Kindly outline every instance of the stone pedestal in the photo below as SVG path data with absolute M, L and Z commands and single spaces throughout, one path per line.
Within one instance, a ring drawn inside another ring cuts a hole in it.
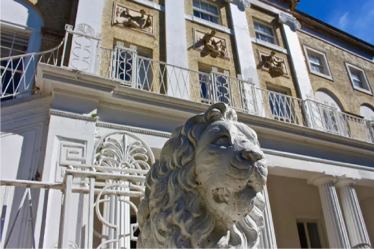
M 344 178 L 339 180 L 336 185 L 339 190 L 340 197 L 341 199 L 343 212 L 347 226 L 348 233 L 352 248 L 371 248 L 371 244 L 370 240 L 363 217 L 359 203 L 356 193 L 354 185 L 355 181 L 351 179 Z
M 324 217 L 330 248 L 351 248 L 346 228 L 340 206 L 335 186 L 334 187 L 335 178 L 327 176 L 317 176 L 309 181 L 309 183 L 318 186 Z

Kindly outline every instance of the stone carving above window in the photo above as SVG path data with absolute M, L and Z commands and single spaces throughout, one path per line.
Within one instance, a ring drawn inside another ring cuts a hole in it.
M 273 78 L 281 76 L 287 76 L 288 74 L 287 67 L 286 67 L 284 59 L 275 56 L 276 53 L 273 50 L 270 55 L 263 52 L 259 52 L 261 63 L 261 69 L 268 71 L 271 76 Z
M 201 50 L 201 56 L 205 56 L 209 55 L 214 58 L 218 58 L 216 57 L 222 58 L 229 59 L 229 54 L 227 48 L 227 43 L 226 39 L 215 36 L 216 32 L 216 31 L 213 30 L 209 33 L 205 33 L 201 31 L 195 30 L 194 33 L 194 48 L 198 50 Z
M 150 34 L 153 34 L 154 30 L 153 23 L 153 16 L 149 14 L 148 15 L 144 9 L 138 10 L 131 9 L 125 6 L 118 3 L 114 3 L 113 16 L 113 25 L 115 26 L 119 26 L 131 28 L 140 31 Z

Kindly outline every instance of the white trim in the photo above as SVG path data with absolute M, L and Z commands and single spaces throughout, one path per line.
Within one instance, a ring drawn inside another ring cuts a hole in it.
M 288 54 L 288 53 L 287 49 L 283 48 L 278 45 L 277 45 L 270 43 L 266 42 L 260 39 L 258 39 L 255 37 L 251 37 L 251 41 L 256 44 L 269 48 L 273 50 L 275 50 L 284 54 Z
M 350 63 L 346 62 L 345 61 L 346 68 L 353 88 L 356 90 L 366 93 L 370 95 L 373 95 L 370 83 L 367 78 L 365 70 L 354 65 Z M 362 78 L 364 85 L 365 83 L 368 89 L 366 89 L 359 87 L 355 86 L 354 81 L 353 83 L 352 75 L 350 69 L 351 68 L 353 68 L 358 71 L 362 74 Z
M 232 35 L 235 33 L 230 29 L 224 26 L 208 21 L 205 20 L 191 15 L 185 14 L 185 19 L 202 25 L 206 26 L 219 31 Z
M 278 45 L 277 37 L 273 26 L 267 23 L 260 21 L 256 19 L 253 19 L 254 29 L 255 29 L 255 33 L 260 33 L 258 34 L 263 35 L 271 38 L 274 39 L 274 43 L 269 42 L 262 40 L 263 42 L 269 43 L 274 45 Z M 273 36 L 270 35 L 261 31 L 256 29 L 256 22 L 258 25 L 262 25 L 268 28 L 270 28 L 273 34 Z M 262 39 L 259 39 L 256 37 L 257 40 L 261 40 Z
M 326 54 L 323 52 L 317 50 L 305 45 L 303 45 L 305 55 L 310 73 L 313 74 L 317 75 L 324 78 L 331 80 L 333 80 L 332 74 L 330 68 L 327 58 Z M 321 66 L 322 66 L 323 69 L 327 71 L 327 74 L 318 72 L 312 69 L 311 63 L 312 64 L 317 64 L 309 60 L 309 51 L 315 54 L 320 58 L 323 65 L 318 65 Z
M 148 7 L 161 11 L 165 11 L 165 10 L 164 6 L 162 6 L 158 4 L 152 2 L 148 0 L 131 0 L 131 1 Z
M 220 25 L 221 25 L 220 11 L 217 5 L 216 5 L 204 0 L 195 0 L 201 2 L 200 3 L 200 6 L 202 1 L 210 6 L 214 6 L 216 9 L 218 14 L 217 15 L 212 13 L 196 7 L 193 4 L 193 11 L 195 10 L 201 13 L 218 18 L 218 23 L 212 22 L 213 23 Z M 206 21 L 211 22 L 211 21 L 206 20 L 202 18 L 196 17 L 198 18 Z M 192 5 L 193 3 L 194 0 L 192 0 Z
M 297 30 L 308 35 L 312 37 L 322 41 L 339 49 L 343 50 L 343 51 L 351 54 L 360 58 L 361 59 L 366 60 L 364 61 L 370 62 L 374 64 L 374 60 L 369 59 L 362 56 L 358 54 L 344 48 L 334 43 L 322 38 L 311 33 L 305 30 L 301 29 Z

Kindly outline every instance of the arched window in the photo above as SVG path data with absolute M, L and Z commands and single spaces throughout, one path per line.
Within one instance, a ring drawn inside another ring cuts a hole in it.
M 374 120 L 374 107 L 371 106 L 366 104 L 362 104 L 364 105 L 361 105 L 360 110 L 360 115 L 364 117 L 365 119 L 370 120 Z
M 360 108 L 360 115 L 364 117 L 365 121 L 365 125 L 367 133 L 372 143 L 374 143 L 374 108 L 371 106 L 366 104 L 362 104 Z

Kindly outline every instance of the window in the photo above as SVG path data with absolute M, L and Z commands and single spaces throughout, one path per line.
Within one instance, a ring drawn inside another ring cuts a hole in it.
M 317 222 L 313 221 L 308 221 L 302 222 L 304 221 L 298 221 L 297 223 L 297 227 L 299 236 L 300 244 L 301 248 L 322 248 L 321 240 L 320 239 L 319 231 Z
M 348 63 L 345 63 L 353 88 L 359 91 L 366 92 L 364 93 L 372 94 L 372 90 L 370 86 L 370 84 L 367 78 L 364 70 L 358 67 Z
M 193 10 L 194 16 L 220 25 L 219 10 L 217 6 L 217 5 L 209 3 L 209 2 L 202 0 L 193 0 Z
M 1 25 L 0 44 L 1 50 L 0 54 L 0 58 L 1 58 L 19 55 L 27 53 L 30 35 L 31 33 L 28 31 L 17 29 L 10 28 L 3 25 Z M 14 94 L 18 88 L 21 80 L 24 82 L 28 80 L 21 76 L 24 69 L 25 63 L 19 59 L 14 59 L 12 64 L 8 64 L 8 60 L 1 61 L 0 67 L 2 76 L 1 80 L 2 90 L 1 88 L 2 94 L 7 95 Z M 4 100 L 15 98 L 12 96 L 7 97 L 1 99 Z M 4 69 L 5 73 L 2 73 Z
M 277 44 L 274 30 L 272 26 L 256 21 L 254 21 L 255 32 L 256 34 L 256 38 L 269 43 L 276 44 Z
M 30 32 L 24 30 L 7 28 L 2 25 L 1 26 L 1 51 L 0 58 L 19 55 L 21 54 L 25 54 L 27 53 L 28 45 L 30 37 Z
M 293 123 L 294 122 L 295 114 L 294 107 L 292 101 L 288 96 L 290 95 L 288 90 L 284 89 L 280 89 L 272 87 L 267 87 L 268 91 L 269 90 L 268 94 L 270 109 L 272 114 L 275 119 L 280 119 L 280 120 Z
M 321 76 L 332 80 L 332 76 L 327 59 L 325 53 L 316 50 L 306 46 L 304 46 L 304 48 L 310 72 L 319 76 Z
M 151 51 L 145 49 L 137 48 L 127 48 L 122 44 L 115 46 L 115 52 L 113 66 L 113 78 L 123 81 L 128 84 L 136 84 L 136 87 L 143 90 L 147 90 L 151 89 L 152 83 L 152 62 L 148 59 L 151 58 Z M 133 70 L 134 66 L 133 59 L 136 53 L 137 57 L 137 61 L 136 70 Z M 133 79 L 138 79 L 135 83 Z
M 200 88 L 200 92 L 201 102 L 204 103 L 211 104 L 212 96 L 212 85 L 210 79 L 211 68 L 204 66 L 199 66 L 199 76 Z
M 199 74 L 200 90 L 201 102 L 211 104 L 211 103 L 222 102 L 229 104 L 230 102 L 230 79 L 227 71 L 221 70 L 204 65 L 199 65 Z

